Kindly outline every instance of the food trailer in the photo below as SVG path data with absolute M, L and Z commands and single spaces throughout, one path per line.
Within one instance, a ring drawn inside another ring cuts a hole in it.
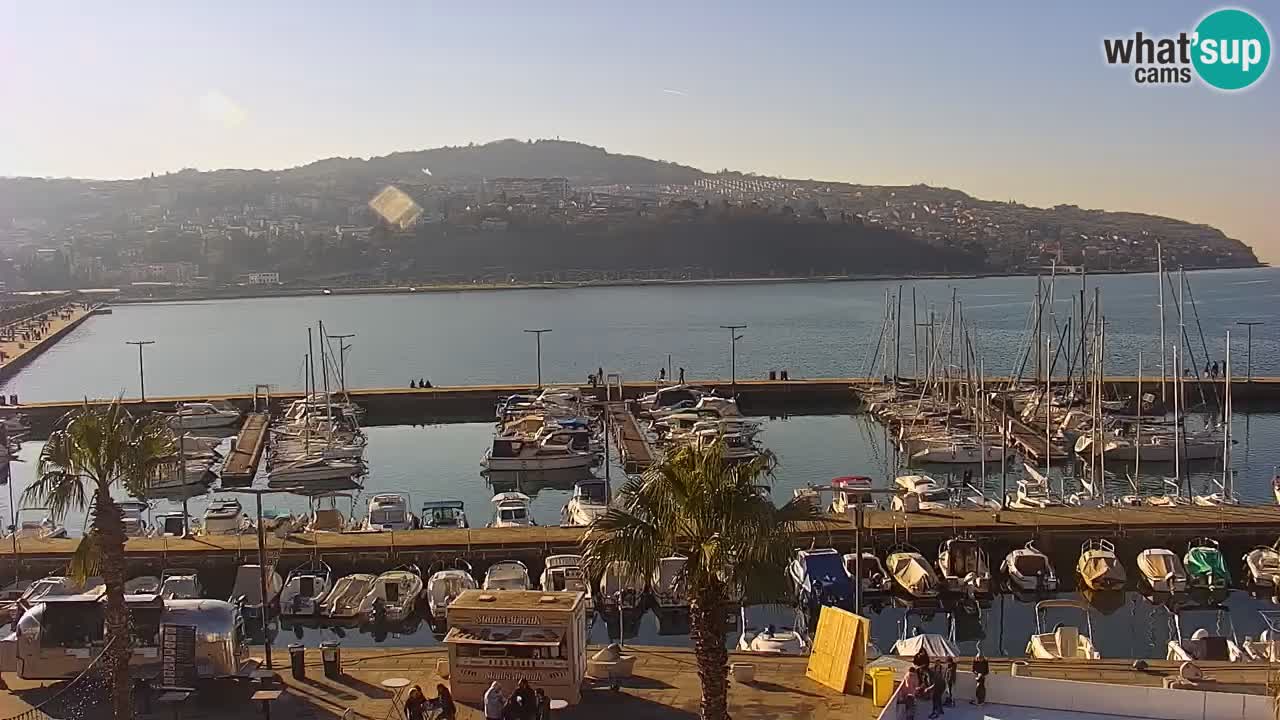
M 454 699 L 463 702 L 479 702 L 493 681 L 500 682 L 505 692 L 510 693 L 520 679 L 527 679 L 533 687 L 543 689 L 549 697 L 575 704 L 580 700 L 580 688 L 585 673 L 587 634 L 584 594 L 577 592 L 502 591 L 466 590 L 448 606 L 448 623 L 451 628 L 445 639 L 449 651 L 450 686 Z

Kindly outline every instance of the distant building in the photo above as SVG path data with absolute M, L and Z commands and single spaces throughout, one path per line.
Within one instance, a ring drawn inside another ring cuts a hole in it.
M 569 195 L 570 187 L 568 179 L 563 177 L 545 178 L 507 178 L 485 179 L 482 184 L 482 196 L 488 199 L 492 199 L 499 195 L 503 195 L 507 198 L 519 197 L 561 201 Z
M 244 277 L 244 281 L 249 285 L 276 285 L 280 284 L 280 277 L 278 272 L 249 272 Z

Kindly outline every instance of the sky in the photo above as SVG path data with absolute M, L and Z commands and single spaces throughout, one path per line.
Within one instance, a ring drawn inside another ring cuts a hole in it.
M 188 3 L 0 0 L 0 175 L 120 178 L 190 168 L 285 168 L 332 156 L 361 156 L 514 137 L 566 139 L 713 170 L 727 168 L 778 176 L 886 184 L 925 183 L 956 188 L 981 198 L 1155 213 L 1210 224 L 1254 246 L 1264 261 L 1280 262 L 1274 208 L 1280 197 L 1280 78 L 1274 68 L 1248 91 L 1224 94 L 1201 85 L 1139 86 L 1130 70 L 1103 61 L 1102 38 L 1187 32 L 1218 4 L 1187 2 L 869 2 L 857 0 L 776 3 L 709 0 L 694 2 L 447 2 L 387 0 L 372 4 L 328 0 Z M 1277 33 L 1280 5 L 1259 2 L 1249 9 Z

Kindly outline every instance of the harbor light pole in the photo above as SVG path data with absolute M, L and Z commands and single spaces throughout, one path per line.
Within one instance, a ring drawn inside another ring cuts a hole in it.
M 536 340 L 537 386 L 540 390 L 542 387 L 541 358 L 541 337 L 543 333 L 547 333 L 552 331 L 552 329 L 526 329 L 522 332 L 535 334 Z
M 731 351 L 731 395 L 736 397 L 736 342 L 744 337 L 735 333 L 739 330 L 746 329 L 748 325 L 721 325 L 720 328 L 728 330 L 729 332 Z
M 342 392 L 346 394 L 345 375 L 345 352 L 353 346 L 344 344 L 345 340 L 356 336 L 355 332 L 347 334 L 330 334 L 326 336 L 330 339 L 337 339 L 339 342 L 339 382 Z
M 1252 328 L 1256 325 L 1264 325 L 1264 321 L 1237 321 L 1236 324 L 1246 326 L 1247 330 L 1247 382 L 1252 383 Z
M 126 341 L 126 344 L 137 346 L 138 350 L 139 373 L 140 379 L 140 401 L 146 402 L 145 389 L 145 378 L 143 358 L 143 346 L 155 344 L 155 340 L 140 340 L 138 341 Z

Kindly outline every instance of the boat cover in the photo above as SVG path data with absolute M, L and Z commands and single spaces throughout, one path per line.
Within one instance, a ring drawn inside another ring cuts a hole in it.
M 1188 550 L 1186 557 L 1187 570 L 1193 576 L 1210 576 L 1216 578 L 1229 579 L 1229 575 L 1221 552 L 1215 548 L 1205 547 L 1194 547 Z
M 917 556 L 901 554 L 893 557 L 894 566 L 891 570 L 898 582 L 909 591 L 915 594 L 934 589 L 936 582 L 936 578 L 925 563 Z
M 1185 571 L 1180 560 L 1171 552 L 1166 551 L 1160 552 L 1144 551 L 1138 555 L 1137 562 L 1140 571 L 1148 578 L 1156 580 L 1162 580 L 1172 577 L 1185 577 Z
M 892 655 L 911 657 L 916 655 L 923 649 L 930 658 L 943 657 L 959 657 L 959 650 L 955 643 L 943 635 L 934 633 L 923 633 L 911 637 L 898 640 L 892 650 Z
M 1280 553 L 1269 548 L 1256 548 L 1248 553 L 1247 558 L 1252 564 L 1255 574 L 1262 577 L 1270 577 L 1274 579 L 1280 576 Z
M 1114 555 L 1091 552 L 1080 558 L 1079 571 L 1086 584 L 1091 587 L 1095 587 L 1112 583 L 1123 584 L 1127 578 L 1123 568 Z

